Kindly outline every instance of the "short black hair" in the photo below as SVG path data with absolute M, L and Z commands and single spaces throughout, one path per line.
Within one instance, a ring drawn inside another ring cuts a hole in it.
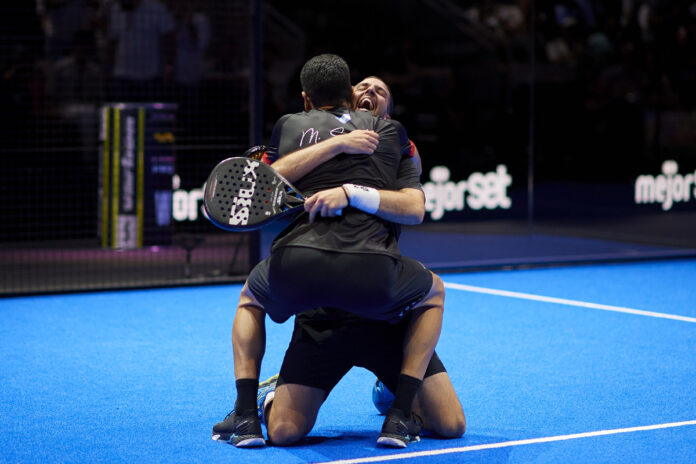
M 337 106 L 344 105 L 352 100 L 352 87 L 350 81 L 350 70 L 347 63 L 340 56 L 332 54 L 321 54 L 308 60 L 303 67 L 300 74 L 300 79 L 303 91 L 307 94 L 314 106 Z

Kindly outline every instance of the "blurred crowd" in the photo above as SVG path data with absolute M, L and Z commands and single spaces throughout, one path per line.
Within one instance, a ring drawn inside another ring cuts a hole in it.
M 12 43 L 3 37 L 8 54 L 3 67 L 7 73 L 12 65 L 35 65 L 45 78 L 45 91 L 59 101 L 97 101 L 105 98 L 118 100 L 142 97 L 143 92 L 162 95 L 164 82 L 180 86 L 193 86 L 199 82 L 206 68 L 206 54 L 211 38 L 211 23 L 208 13 L 197 9 L 197 3 L 182 0 L 37 0 L 34 7 L 19 11 L 24 18 L 16 18 L 22 23 L 16 27 Z
M 695 108 L 694 75 L 696 68 L 696 0 L 536 0 L 385 0 L 379 1 L 355 0 L 338 15 L 322 0 L 304 0 L 300 9 L 294 2 L 270 2 L 305 33 L 305 48 L 292 59 L 287 46 L 277 46 L 277 56 L 283 56 L 285 69 L 297 69 L 304 59 L 321 52 L 339 53 L 347 59 L 357 80 L 367 75 L 381 75 L 390 85 L 395 96 L 394 117 L 404 122 L 411 136 L 427 151 L 446 149 L 451 165 L 462 164 L 462 169 L 481 169 L 507 157 L 522 160 L 528 149 L 531 113 L 533 112 L 540 160 L 546 153 L 562 166 L 567 157 L 580 157 L 582 150 L 591 150 L 600 158 L 607 153 L 624 153 L 629 157 L 646 148 L 646 110 L 654 114 L 664 111 L 689 111 Z M 285 98 L 296 94 L 300 82 L 289 77 L 276 83 L 279 98 L 267 103 L 266 110 L 270 120 L 286 112 L 299 110 L 300 99 Z M 529 101 L 532 81 L 534 102 Z M 591 139 L 602 149 L 588 145 Z
M 192 117 L 203 108 L 198 104 L 204 79 L 243 79 L 248 70 L 247 55 L 228 49 L 219 50 L 229 54 L 220 58 L 211 53 L 215 21 L 209 7 L 212 2 L 193 2 L 186 0 L 36 0 L 21 7 L 10 8 L 3 21 L 7 23 L 2 29 L 0 63 L 2 103 L 7 113 L 13 115 L 4 127 L 20 125 L 30 140 L 37 129 L 50 140 L 52 120 L 57 131 L 64 131 L 66 122 L 72 131 L 77 131 L 83 144 L 94 147 L 96 132 L 94 128 L 98 106 L 105 102 L 143 102 L 170 101 L 187 108 L 179 113 Z M 217 39 L 244 47 L 245 34 L 231 30 L 219 32 Z M 239 9 L 244 9 L 244 2 L 229 1 L 222 8 L 221 19 L 233 17 Z M 42 127 L 25 122 L 38 119 Z
M 492 144 L 497 128 L 507 129 L 520 122 L 510 115 L 527 105 L 530 78 L 534 78 L 542 98 L 546 88 L 560 87 L 570 101 L 578 98 L 586 111 L 609 106 L 692 109 L 696 101 L 694 75 L 696 68 L 696 1 L 688 0 L 481 0 L 392 0 L 374 1 L 356 0 L 338 14 L 330 1 L 310 0 L 299 2 L 264 1 L 264 106 L 267 121 L 299 107 L 297 72 L 306 58 L 326 50 L 341 54 L 350 62 L 356 78 L 379 73 L 390 83 L 397 98 L 395 114 L 417 130 L 422 142 L 455 138 L 454 128 L 467 127 L 478 144 L 472 150 L 483 154 L 497 151 Z M 215 81 L 238 81 L 243 95 L 249 74 L 249 3 L 244 1 L 134 0 L 37 0 L 12 9 L 0 41 L 1 98 L 7 114 L 16 115 L 4 125 L 10 129 L 35 114 L 71 121 L 87 145 L 93 144 L 94 131 L 83 122 L 104 101 L 174 101 L 187 108 L 179 112 L 191 119 L 181 126 L 195 125 L 202 111 L 204 83 Z M 240 96 L 239 111 L 247 111 L 248 100 Z
M 10 0 L 0 14 L 0 152 L 8 168 L 0 170 L 0 191 L 5 199 L 2 212 L 17 239 L 26 239 L 29 224 L 37 223 L 37 237 L 56 237 L 56 227 L 45 228 L 46 216 L 58 217 L 65 225 L 64 236 L 74 236 L 73 224 L 81 223 L 84 236 L 93 235 L 97 208 L 99 109 L 106 102 L 174 102 L 180 106 L 176 114 L 177 169 L 187 173 L 185 189 L 198 188 L 207 176 L 208 164 L 235 150 L 240 153 L 250 143 L 250 116 L 261 117 L 249 91 L 261 87 L 264 139 L 280 115 L 301 110 L 299 71 L 306 59 L 321 52 L 339 53 L 349 62 L 355 81 L 369 75 L 380 75 L 390 84 L 395 98 L 394 117 L 404 123 L 423 156 L 423 181 L 427 181 L 432 166 L 447 165 L 454 181 L 475 172 L 488 172 L 503 162 L 514 179 L 526 179 L 533 164 L 535 181 L 597 180 L 630 181 L 637 174 L 656 171 L 666 158 L 688 167 L 695 159 L 696 89 L 696 0 L 353 0 L 346 4 L 323 0 L 262 0 L 262 82 L 251 83 L 253 43 L 254 1 L 238 0 Z M 517 180 L 512 187 L 522 189 L 525 183 Z

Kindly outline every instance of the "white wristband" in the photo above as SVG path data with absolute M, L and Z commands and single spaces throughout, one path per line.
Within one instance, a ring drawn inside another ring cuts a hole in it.
M 352 184 L 342 184 L 348 198 L 350 206 L 357 208 L 368 213 L 373 214 L 378 211 L 380 202 L 380 194 L 375 188 Z

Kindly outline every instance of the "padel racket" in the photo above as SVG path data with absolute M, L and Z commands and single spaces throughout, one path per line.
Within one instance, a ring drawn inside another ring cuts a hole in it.
M 283 216 L 303 210 L 305 197 L 283 177 L 270 166 L 261 161 L 258 157 L 234 157 L 223 160 L 212 171 L 205 185 L 204 196 L 204 204 L 209 220 L 218 227 L 230 231 L 244 232 L 261 228 L 266 224 Z M 254 147 L 245 153 L 263 154 L 263 147 Z

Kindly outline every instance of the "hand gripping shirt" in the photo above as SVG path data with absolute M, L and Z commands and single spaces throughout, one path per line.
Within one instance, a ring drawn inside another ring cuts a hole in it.
M 337 135 L 360 129 L 373 130 L 379 134 L 379 144 L 373 154 L 340 154 L 317 167 L 293 184 L 308 197 L 317 192 L 350 183 L 371 187 L 376 189 L 397 190 L 404 188 L 421 189 L 418 171 L 410 157 L 411 147 L 406 131 L 398 121 L 379 118 L 366 111 L 356 111 L 345 108 L 337 108 L 330 110 L 315 110 L 286 115 L 280 118 L 274 128 L 271 140 L 271 150 L 277 150 L 277 156 L 280 157 Z M 272 250 L 286 246 L 300 246 L 335 252 L 384 254 L 396 257 L 400 256 L 397 241 L 401 226 L 351 207 L 343 209 L 342 215 L 333 218 L 316 216 L 314 222 L 310 223 L 308 213 L 303 213 L 295 218 L 273 243 Z

